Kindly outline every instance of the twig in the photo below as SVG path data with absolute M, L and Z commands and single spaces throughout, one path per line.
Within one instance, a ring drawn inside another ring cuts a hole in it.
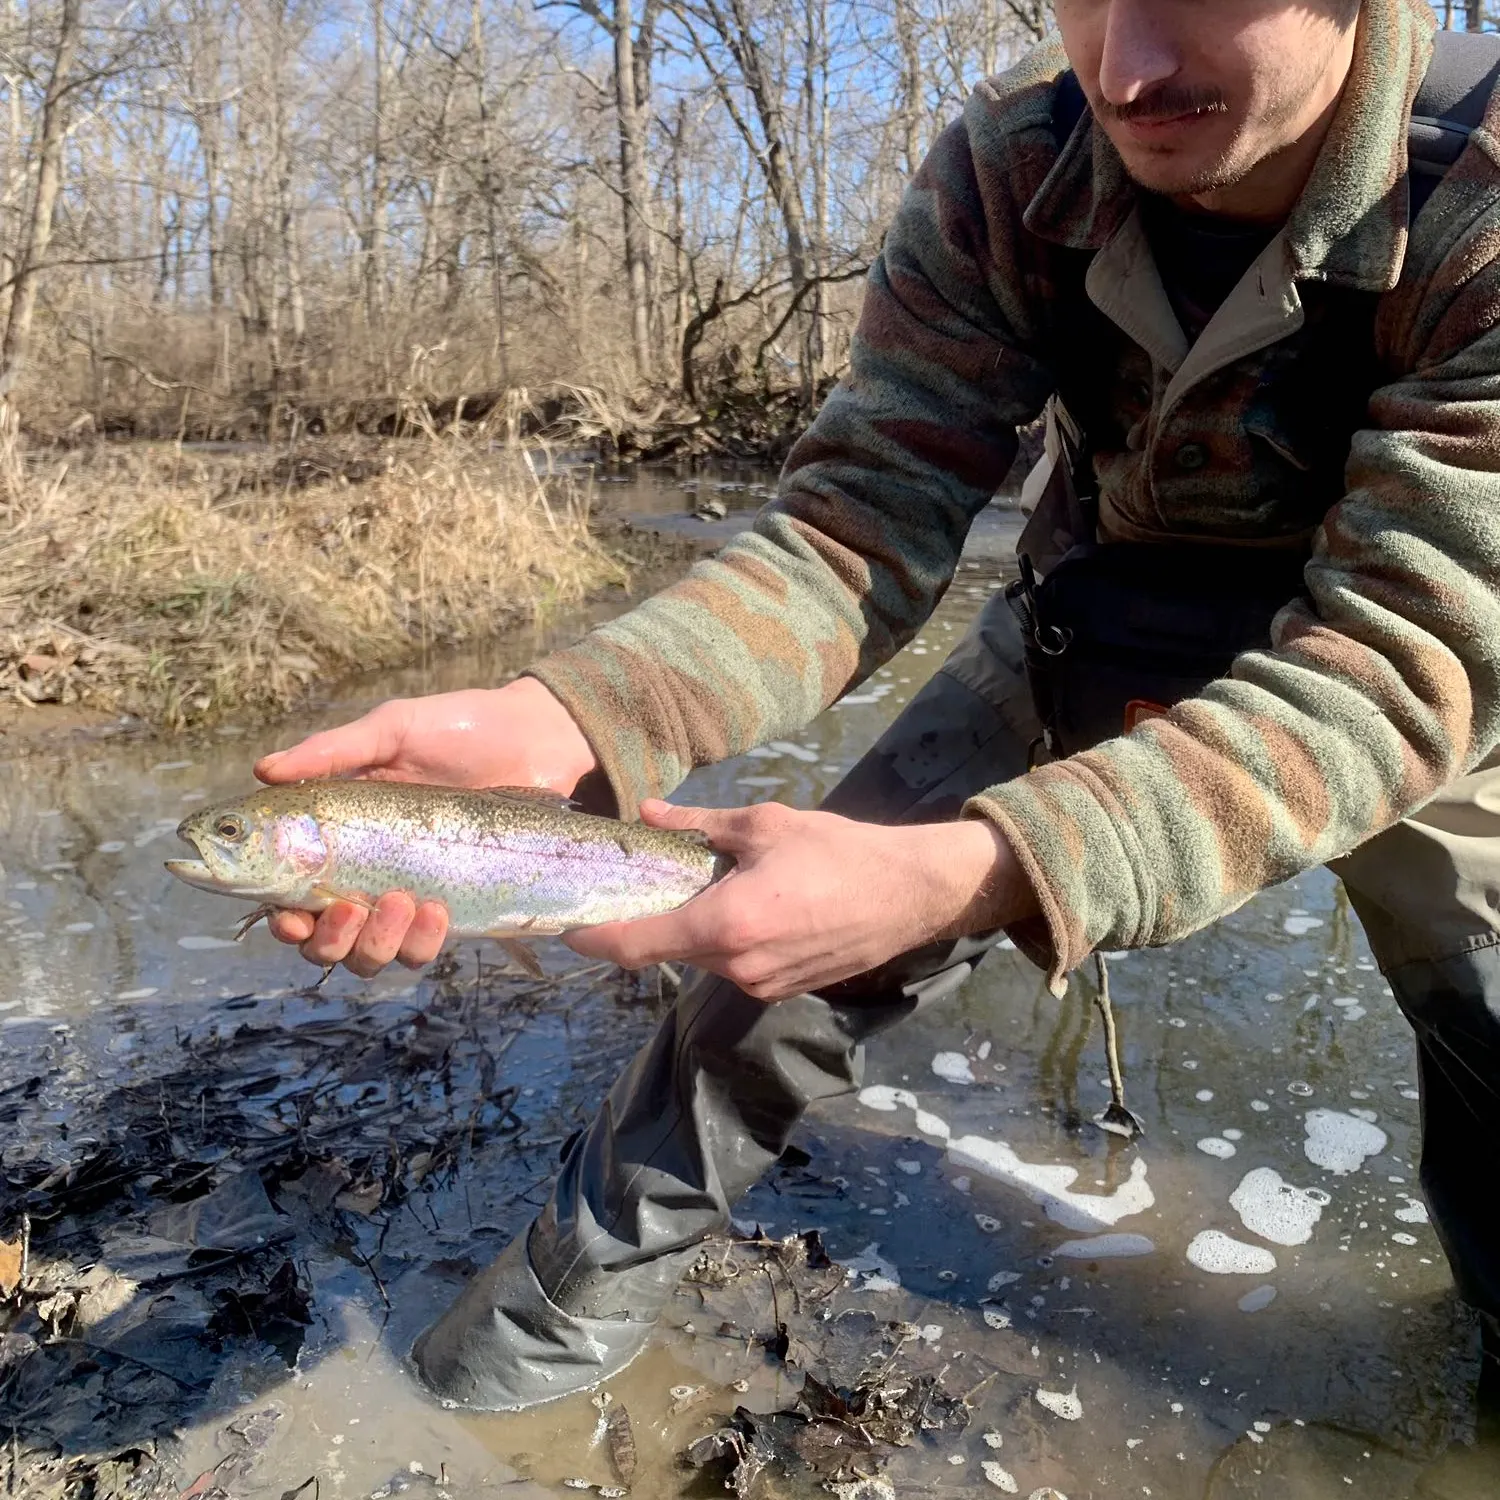
M 288 1230 L 273 1237 L 261 1244 L 227 1252 L 215 1259 L 174 1271 L 162 1273 L 141 1283 L 139 1289 L 145 1291 L 153 1291 L 177 1282 L 212 1273 L 232 1265 L 245 1261 L 286 1243 L 294 1237 L 294 1233 Z

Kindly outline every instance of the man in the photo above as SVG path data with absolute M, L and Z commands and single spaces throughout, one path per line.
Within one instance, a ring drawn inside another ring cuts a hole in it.
M 1500 145 L 1493 112 L 1412 223 L 1406 124 L 1431 53 L 1432 14 L 1421 0 L 1057 0 L 1060 37 L 979 90 L 918 172 L 871 276 L 849 373 L 790 457 L 778 495 L 749 533 L 666 591 L 506 686 L 393 704 L 259 764 L 265 780 L 358 773 L 475 785 L 542 784 L 663 827 L 700 828 L 739 861 L 735 874 L 675 914 L 573 934 L 577 951 L 635 966 L 672 958 L 703 969 L 569 1153 L 548 1207 L 417 1346 L 415 1360 L 433 1390 L 460 1403 L 516 1408 L 596 1384 L 637 1354 L 682 1268 L 784 1146 L 805 1105 L 855 1086 L 861 1039 L 954 987 L 1001 928 L 1046 969 L 1054 989 L 1093 949 L 1168 944 L 1312 864 L 1335 862 L 1422 1049 L 1426 1194 L 1464 1296 L 1492 1319 L 1500 1312 L 1500 1210 L 1469 1144 L 1500 1130 L 1500 546 Z M 1053 437 L 1082 427 L 1100 556 L 1185 542 L 1227 558 L 1277 553 L 1298 571 L 1265 641 L 1163 716 L 1032 768 L 1043 731 L 1023 680 L 1021 626 L 997 599 L 930 685 L 818 813 L 767 806 L 717 814 L 659 802 L 689 770 L 801 726 L 910 640 L 949 582 L 967 528 L 1013 462 L 1017 429 L 1060 392 Z M 376 908 L 278 917 L 277 935 L 359 974 L 437 956 L 444 914 L 397 894 Z M 1068 67 L 1084 95 L 1068 120 Z

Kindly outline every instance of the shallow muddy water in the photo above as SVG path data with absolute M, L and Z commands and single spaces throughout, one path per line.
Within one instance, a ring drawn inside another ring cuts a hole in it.
M 962 993 L 871 1044 L 864 1090 L 810 1115 L 789 1158 L 738 1210 L 742 1239 L 817 1231 L 839 1269 L 774 1270 L 756 1245 L 720 1246 L 713 1275 L 683 1287 L 653 1348 L 606 1389 L 631 1418 L 637 1496 L 725 1493 L 679 1467 L 676 1455 L 734 1411 L 790 1407 L 806 1369 L 847 1384 L 873 1363 L 969 1397 L 969 1424 L 852 1458 L 887 1484 L 845 1494 L 1029 1492 L 1049 1484 L 1071 1497 L 1406 1496 L 1424 1464 L 1469 1429 L 1475 1343 L 1418 1196 L 1414 1047 L 1335 882 L 1319 871 L 1267 894 L 1175 950 L 1115 956 L 1111 968 L 1130 1099 L 1148 1134 L 1128 1145 L 1090 1123 L 1108 1099 L 1102 1043 L 1086 977 L 1058 1004 L 1016 952 L 994 952 Z M 582 1124 L 666 1002 L 655 974 L 631 982 L 544 944 L 547 985 L 513 974 L 497 950 L 466 942 L 437 976 L 398 972 L 366 985 L 341 972 L 313 993 L 314 973 L 260 930 L 230 944 L 238 907 L 177 885 L 163 870 L 178 819 L 201 801 L 245 787 L 252 754 L 385 696 L 496 679 L 539 648 L 521 639 L 502 650 L 389 677 L 277 729 L 172 742 L 104 741 L 1 765 L 0 919 L 11 961 L 0 970 L 0 1105 L 10 1206 L 33 1213 L 32 1261 L 111 1270 L 110 1290 L 62 1341 L 42 1344 L 11 1381 L 3 1423 L 17 1430 L 16 1494 L 61 1494 L 41 1456 L 150 1453 L 159 1492 L 280 1497 L 315 1476 L 320 1499 L 394 1494 L 560 1496 L 620 1483 L 600 1407 L 582 1396 L 520 1417 L 458 1414 L 426 1400 L 402 1367 L 411 1339 L 539 1206 L 563 1141 Z M 996 579 L 970 565 L 914 645 L 801 734 L 692 777 L 679 801 L 815 803 L 940 662 Z M 814 1494 L 813 1480 L 766 1475 L 754 1494 Z M 792 1344 L 785 1364 L 763 1345 L 781 1322 Z

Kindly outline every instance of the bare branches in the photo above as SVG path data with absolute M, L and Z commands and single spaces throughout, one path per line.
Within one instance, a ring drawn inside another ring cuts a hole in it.
M 1004 66 L 1048 24 L 1043 0 L 361 0 L 41 0 L 0 14 L 0 383 L 56 431 L 91 412 L 98 426 L 133 425 L 155 397 L 174 432 L 185 392 L 206 424 L 297 405 L 316 412 L 399 390 L 417 369 L 434 394 L 592 384 L 619 396 L 644 383 L 694 396 L 712 359 L 721 379 L 785 383 L 805 409 L 843 360 L 859 299 L 857 280 L 925 146 L 982 72 Z

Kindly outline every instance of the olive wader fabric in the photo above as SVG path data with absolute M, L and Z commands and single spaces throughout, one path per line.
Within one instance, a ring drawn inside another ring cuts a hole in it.
M 495 1409 L 527 1406 L 597 1384 L 639 1352 L 661 1307 L 703 1240 L 727 1227 L 732 1204 L 778 1159 L 807 1105 L 859 1087 L 863 1040 L 959 988 L 995 937 L 932 946 L 828 992 L 766 1005 L 712 974 L 692 976 L 656 1035 L 615 1085 L 594 1122 L 569 1150 L 550 1201 L 533 1227 L 472 1283 L 414 1350 L 419 1372 L 436 1393 L 459 1403 Z M 1424 1137 L 1422 1181 L 1463 1297 L 1491 1315 L 1500 1315 L 1500 1202 L 1487 1156 L 1500 1122 L 1500 768 L 1464 777 L 1412 818 L 1371 841 L 1336 866 L 1418 1042 Z M 971 793 L 1021 773 L 1040 733 L 1024 678 L 1018 627 L 1003 597 L 994 597 L 942 668 L 823 804 L 826 810 L 877 824 L 952 819 Z

